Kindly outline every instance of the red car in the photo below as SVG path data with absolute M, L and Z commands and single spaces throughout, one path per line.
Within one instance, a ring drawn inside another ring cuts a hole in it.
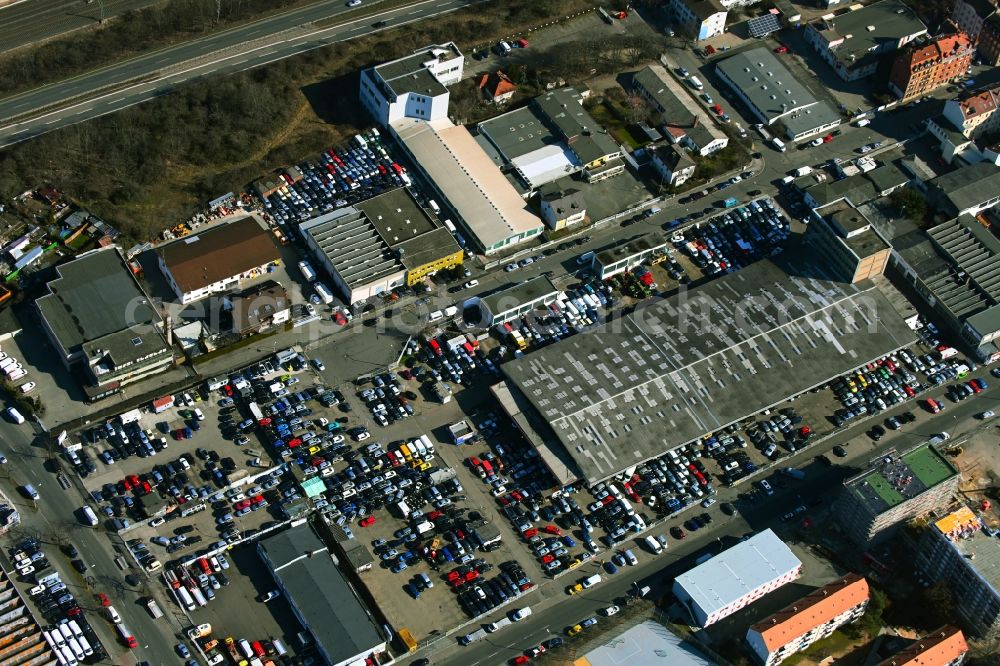
M 525 38 L 521 38 L 517 40 L 516 39 L 516 43 L 519 48 L 528 48 L 529 44 L 528 40 L 524 39 Z
M 476 580 L 480 574 L 475 570 L 471 570 L 465 574 L 464 578 L 465 582 L 470 582 Z
M 941 403 L 933 398 L 928 398 L 925 402 L 926 408 L 933 414 L 938 414 L 941 410 Z
M 233 391 L 232 387 L 228 384 L 226 384 L 222 387 L 224 391 L 228 397 L 232 397 L 233 395 Z
M 834 138 L 833 134 L 829 134 L 823 137 L 823 143 L 827 143 L 832 142 Z
M 409 369 L 405 369 L 399 372 L 399 373 L 402 378 L 406 380 L 411 380 L 413 377 L 412 373 Z
M 299 438 L 292 438 L 288 443 L 288 447 L 290 448 L 294 448 L 299 446 L 302 444 L 302 440 Z
M 780 54 L 784 54 L 789 52 L 789 51 L 788 47 L 784 45 L 781 45 L 774 49 L 774 53 Z
M 436 521 L 444 515 L 441 511 L 436 510 L 429 513 L 427 517 L 429 521 Z
M 457 581 L 461 576 L 457 570 L 453 570 L 447 573 L 447 581 Z
M 525 655 L 520 655 L 511 660 L 511 663 L 515 666 L 519 666 L 528 663 L 531 659 Z
M 546 525 L 542 528 L 544 532 L 557 536 L 561 536 L 562 532 L 559 528 L 555 526 L 550 524 L 551 525 Z
M 798 433 L 800 437 L 804 438 L 808 438 L 811 434 L 811 428 L 808 426 L 804 426 L 799 429 Z
M 98 593 L 97 597 L 100 602 L 102 606 L 106 607 L 112 605 L 110 600 L 105 593 Z
M 717 115 L 721 116 L 724 112 L 723 108 L 719 104 L 715 104 L 710 107 L 713 112 Z
M 671 536 L 677 539 L 684 539 L 686 536 L 685 532 L 679 526 L 675 526 L 670 529 Z
M 364 527 L 372 526 L 375 522 L 375 518 L 369 515 L 365 517 L 359 521 L 359 526 Z
M 526 539 L 530 539 L 538 534 L 538 530 L 535 528 L 529 528 L 522 533 L 522 536 Z
M 272 419 L 269 417 L 265 417 L 259 421 L 259 425 L 263 427 L 269 426 L 272 422 Z
M 968 386 L 972 389 L 974 393 L 979 393 L 983 390 L 981 388 L 975 380 L 971 380 L 968 382 Z
M 241 510 L 249 507 L 251 503 L 250 499 L 245 499 L 236 503 L 234 506 L 236 510 Z

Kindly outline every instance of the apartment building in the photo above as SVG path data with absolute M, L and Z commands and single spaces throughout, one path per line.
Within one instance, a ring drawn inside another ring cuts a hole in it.
M 746 635 L 746 641 L 763 666 L 775 666 L 790 656 L 831 635 L 837 628 L 855 621 L 865 613 L 870 597 L 869 584 L 863 576 L 851 573 L 836 581 L 814 591 L 761 621 L 751 626 Z
M 961 630 L 952 626 L 943 626 L 922 637 L 915 639 L 911 644 L 882 661 L 878 662 L 877 666 L 959 666 L 964 660 L 969 651 L 969 647 Z
M 1000 542 L 997 538 L 997 531 L 986 526 L 972 510 L 965 506 L 939 519 L 927 527 L 920 541 L 916 558 L 917 568 L 930 580 L 939 581 L 948 586 L 955 598 L 962 601 L 955 604 L 956 611 L 974 632 L 982 637 L 993 638 L 1000 637 Z
M 834 69 L 838 76 L 847 81 L 854 81 L 874 75 L 882 57 L 912 42 L 927 33 L 927 29 L 914 10 L 900 0 L 882 0 L 869 5 L 854 5 L 835 15 L 826 15 L 808 23 L 804 35 L 806 40 Z
M 904 102 L 926 95 L 964 75 L 970 65 L 975 51 L 972 41 L 964 32 L 935 38 L 928 43 L 909 47 L 896 57 L 890 74 L 889 89 Z
M 950 19 L 960 30 L 966 33 L 976 46 L 976 49 L 984 63 L 995 66 L 1000 64 L 1000 13 L 995 2 L 990 0 L 956 0 Z
M 889 536 L 895 528 L 906 521 L 947 505 L 957 490 L 960 479 L 959 473 L 931 444 L 922 443 L 902 453 L 888 452 L 870 465 L 869 469 L 844 481 L 842 489 L 835 503 L 835 513 L 846 534 L 859 545 L 867 545 Z

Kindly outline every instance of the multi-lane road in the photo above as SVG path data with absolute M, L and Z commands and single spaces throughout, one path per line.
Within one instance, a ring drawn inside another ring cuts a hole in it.
M 318 3 L 152 52 L 69 79 L 0 99 L 0 149 L 53 130 L 129 107 L 170 91 L 186 81 L 244 70 L 338 42 L 440 15 L 472 4 L 477 0 L 418 0 L 399 8 L 372 13 L 369 7 L 351 11 L 341 2 Z M 334 27 L 323 27 L 315 25 L 332 18 L 343 18 Z M 384 20 L 385 26 L 376 29 L 373 23 Z
M 0 53 L 12 51 L 21 47 L 50 39 L 83 28 L 99 24 L 101 18 L 108 19 L 155 3 L 155 0 L 62 0 L 17 0 L 0 8 Z
M 603 608 L 618 602 L 632 587 L 634 582 L 651 586 L 653 599 L 669 593 L 674 577 L 692 567 L 697 556 L 712 547 L 716 553 L 722 544 L 731 545 L 735 538 L 770 527 L 783 534 L 780 516 L 799 504 L 817 505 L 831 500 L 844 479 L 857 473 L 880 454 L 893 448 L 904 449 L 926 440 L 934 433 L 948 431 L 956 441 L 975 429 L 996 426 L 975 419 L 974 415 L 987 409 L 997 409 L 1000 391 L 992 384 L 988 390 L 960 404 L 950 404 L 940 415 L 932 416 L 909 401 L 879 415 L 879 420 L 909 410 L 918 414 L 918 422 L 900 431 L 892 432 L 876 445 L 864 435 L 873 421 L 863 421 L 781 461 L 780 466 L 807 467 L 807 481 L 797 482 L 788 479 L 784 487 L 764 501 L 749 503 L 737 500 L 737 495 L 746 491 L 749 484 L 719 490 L 718 500 L 735 502 L 740 510 L 736 516 L 728 517 L 716 508 L 712 508 L 713 523 L 680 541 L 671 538 L 667 552 L 654 559 L 639 545 L 632 547 L 640 556 L 639 566 L 622 568 L 615 576 L 603 575 L 605 581 L 590 590 L 572 597 L 565 594 L 565 586 L 578 576 L 572 576 L 543 584 L 540 591 L 528 596 L 522 605 L 530 605 L 534 611 L 530 617 L 469 646 L 458 646 L 456 636 L 480 628 L 478 623 L 440 640 L 414 656 L 429 657 L 434 664 L 450 666 L 469 666 L 505 663 L 528 648 L 554 636 L 565 636 L 565 629 Z M 816 456 L 829 453 L 836 444 L 845 447 L 849 456 L 842 459 L 827 455 L 835 464 L 828 466 L 815 463 Z M 580 577 L 598 572 L 599 563 L 593 562 L 580 568 Z M 652 533 L 667 533 L 667 527 L 682 522 L 674 519 Z M 944 400 L 942 388 L 929 393 Z M 599 554 L 596 559 L 607 559 Z

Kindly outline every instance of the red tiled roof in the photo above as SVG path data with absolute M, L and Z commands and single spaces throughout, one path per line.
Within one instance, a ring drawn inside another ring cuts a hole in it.
M 759 633 L 768 650 L 772 652 L 869 599 L 869 587 L 865 577 L 852 573 L 809 594 L 778 612 L 752 626 L 751 630 Z
M 968 651 L 968 646 L 963 634 L 958 628 L 950 626 L 944 626 L 917 640 L 913 644 L 889 658 L 881 662 L 877 666 L 945 666 L 964 654 Z
M 482 75 L 478 86 L 485 91 L 492 98 L 500 97 L 506 94 L 516 92 L 517 87 L 501 70 Z
M 997 107 L 997 101 L 996 96 L 992 90 L 987 90 L 966 98 L 959 103 L 963 113 L 963 118 L 968 119 L 973 118 L 985 113 L 995 111 Z

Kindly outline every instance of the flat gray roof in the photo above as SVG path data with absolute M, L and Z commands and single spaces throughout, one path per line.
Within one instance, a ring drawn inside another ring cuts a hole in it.
M 324 254 L 343 281 L 350 287 L 361 286 L 404 270 L 403 265 L 363 212 L 353 207 L 345 207 L 300 224 L 301 233 L 309 235 Z
M 34 301 L 42 316 L 67 353 L 72 354 L 83 349 L 85 343 L 102 339 L 113 343 L 119 334 L 125 334 L 129 341 L 136 336 L 144 347 L 137 355 L 145 355 L 166 347 L 166 342 L 154 327 L 161 322 L 116 248 L 107 248 L 89 252 L 55 268 L 58 277 L 48 283 L 49 293 Z M 119 357 L 115 359 L 119 364 L 123 361 L 120 350 Z
M 657 248 L 665 248 L 669 242 L 661 237 L 657 238 L 654 234 L 648 234 L 639 238 L 627 239 L 618 242 L 597 252 L 596 258 L 599 263 L 606 266 L 643 252 Z
M 938 250 L 948 259 L 950 263 L 965 274 L 962 280 L 955 280 L 955 271 L 941 272 L 931 281 L 925 280 L 934 290 L 935 294 L 957 318 L 966 319 L 983 335 L 1000 329 L 1000 265 L 996 264 L 1000 252 L 1000 240 L 968 214 L 959 218 L 939 225 L 929 230 L 927 234 Z
M 666 664 L 673 666 L 711 666 L 716 663 L 703 653 L 702 649 L 694 639 L 685 639 L 673 633 L 666 627 L 652 620 L 647 620 L 612 637 L 608 637 L 580 658 L 575 663 L 591 666 L 620 666 L 625 663 L 631 666 L 659 666 Z
M 852 11 L 846 11 L 828 19 L 820 18 L 810 24 L 828 43 L 844 38 L 843 43 L 831 49 L 838 61 L 848 68 L 855 67 L 872 58 L 878 57 L 888 44 L 896 44 L 902 37 L 926 33 L 927 29 L 913 9 L 899 0 L 883 0 Z
M 482 122 L 477 127 L 480 133 L 488 139 L 508 162 L 547 146 L 561 144 L 561 139 L 554 134 L 545 123 L 542 114 L 530 105 L 509 112 Z
M 300 525 L 262 540 L 258 546 L 267 556 L 271 563 L 273 574 L 286 593 L 297 614 L 310 631 L 327 656 L 337 663 L 369 652 L 385 643 L 368 609 L 358 597 L 320 540 L 307 525 Z M 306 553 L 314 553 L 310 558 Z
M 1000 168 L 988 162 L 979 163 L 962 167 L 933 179 L 929 184 L 937 190 L 954 208 L 953 215 L 963 210 L 979 205 L 993 197 L 1000 188 Z
M 508 384 L 525 396 L 577 464 L 584 478 L 596 482 L 803 392 L 911 342 L 915 336 L 882 293 L 868 280 L 853 285 L 835 281 L 791 248 L 778 258 L 759 262 L 687 292 L 660 300 L 586 333 L 572 336 L 503 365 Z
M 482 300 L 492 313 L 497 314 L 534 301 L 550 294 L 555 294 L 559 291 L 545 275 L 535 277 L 510 287 L 483 297 Z
M 382 79 L 397 96 L 410 92 L 426 94 L 431 97 L 447 92 L 446 87 L 442 85 L 426 67 L 425 63 L 436 60 L 446 61 L 462 56 L 453 42 L 424 48 L 411 55 L 377 66 L 374 69 Z
M 703 563 L 676 577 L 674 586 L 683 588 L 694 603 L 708 616 L 730 605 L 748 594 L 772 581 L 800 568 L 802 564 L 786 544 L 769 528 L 727 549 Z
M 813 128 L 838 121 L 841 117 L 830 105 L 817 99 L 813 92 L 793 75 L 770 49 L 762 46 L 735 54 L 717 65 L 717 69 L 743 93 L 764 115 L 769 123 L 779 118 L 793 134 L 803 133 Z
M 800 82 L 794 76 L 767 47 L 762 46 L 738 53 L 723 60 L 717 65 L 717 69 L 721 72 L 741 90 L 770 121 L 796 109 L 807 107 L 817 103 L 815 96 Z

